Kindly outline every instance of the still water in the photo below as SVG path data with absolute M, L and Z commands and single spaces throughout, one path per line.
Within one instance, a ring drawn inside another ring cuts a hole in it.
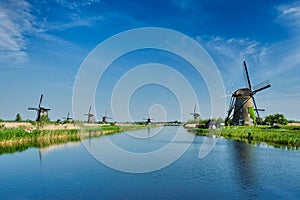
M 71 143 L 56 145 L 42 149 L 32 148 L 20 153 L 6 154 L 0 155 L 0 199 L 208 199 L 300 199 L 300 152 L 266 147 L 251 146 L 244 143 L 223 139 L 219 139 L 212 151 L 203 159 L 198 158 L 199 150 L 205 137 L 198 136 L 181 158 L 167 167 L 157 171 L 146 173 L 136 174 L 121 172 L 110 168 L 97 161 L 86 149 L 84 145 L 94 146 L 104 137 L 87 139 L 82 143 Z M 153 137 L 147 138 L 132 138 L 125 134 L 116 134 L 108 136 L 111 140 L 133 152 L 148 152 L 164 146 L 176 133 L 178 127 L 165 127 L 160 131 L 156 128 L 149 130 L 138 130 L 130 133 L 143 136 L 148 135 Z

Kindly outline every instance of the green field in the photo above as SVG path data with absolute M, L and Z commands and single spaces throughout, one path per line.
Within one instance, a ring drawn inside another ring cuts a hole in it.
M 267 126 L 232 126 L 228 127 L 224 127 L 219 133 L 214 130 L 204 129 L 195 129 L 189 130 L 198 135 L 204 136 L 210 134 L 215 134 L 215 135 L 229 139 L 246 142 L 250 144 L 257 144 L 263 142 L 275 147 L 281 148 L 294 149 L 298 149 L 300 146 L 300 127 L 296 126 L 283 126 L 278 129 Z

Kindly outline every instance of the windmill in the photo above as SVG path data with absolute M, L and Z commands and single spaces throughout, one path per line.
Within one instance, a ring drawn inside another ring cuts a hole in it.
M 107 122 L 107 119 L 112 119 L 112 118 L 107 116 L 107 111 L 106 109 L 105 114 L 106 115 L 102 116 L 102 122 L 105 123 Z
M 88 116 L 87 124 L 88 123 L 95 123 L 95 118 L 93 114 L 91 114 L 91 107 L 90 105 L 88 113 L 84 115 L 87 116 Z
M 70 117 L 70 113 L 68 111 L 67 116 L 68 117 L 64 117 L 61 119 L 65 119 L 68 123 L 69 122 L 73 119 Z
M 149 112 L 148 114 L 148 118 L 146 119 L 142 119 L 145 120 L 146 120 L 146 124 L 148 125 L 151 124 L 151 120 L 154 120 L 152 119 L 151 118 Z
M 198 120 L 200 116 L 200 114 L 196 112 L 196 103 L 194 109 L 193 113 L 190 113 L 190 115 L 193 115 L 194 120 Z
M 254 111 L 256 112 L 258 119 L 260 119 L 259 112 L 257 111 L 265 111 L 262 109 L 258 109 L 254 97 L 254 95 L 258 92 L 268 88 L 271 87 L 271 86 L 268 81 L 265 81 L 258 85 L 252 90 L 252 88 L 246 62 L 244 61 L 243 63 L 246 74 L 248 86 L 248 88 L 241 88 L 235 91 L 232 95 L 229 106 L 228 114 L 225 120 L 225 124 L 228 125 L 229 120 L 231 117 L 232 110 L 233 111 L 232 120 L 231 118 L 230 124 L 235 125 L 253 125 L 253 121 L 256 117 Z M 253 103 L 255 108 L 254 110 L 253 108 Z
M 47 108 L 41 107 L 41 105 L 43 98 L 43 94 L 41 94 L 41 95 L 38 107 L 36 108 L 28 108 L 28 110 L 33 110 L 37 111 L 37 116 L 36 121 L 40 121 L 42 116 L 47 115 L 48 115 L 48 111 L 52 110 Z

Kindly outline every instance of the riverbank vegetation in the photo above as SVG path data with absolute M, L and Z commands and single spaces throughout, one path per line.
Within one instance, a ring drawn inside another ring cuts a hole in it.
M 210 134 L 214 134 L 219 137 L 223 137 L 229 139 L 246 142 L 246 143 L 253 144 L 265 143 L 272 146 L 280 148 L 295 149 L 299 149 L 300 145 L 300 126 L 283 126 L 279 127 L 261 126 L 229 126 L 225 127 L 218 133 L 214 130 L 198 128 L 193 129 L 189 130 L 192 131 L 196 134 L 202 136 Z
M 141 125 L 119 126 L 107 124 L 108 125 L 94 126 L 83 126 L 77 129 L 50 130 L 37 128 L 35 129 L 29 129 L 29 131 L 25 128 L 23 126 L 15 128 L 6 128 L 2 125 L 0 128 L 0 155 L 4 153 L 10 153 L 23 151 L 27 149 L 32 147 L 41 148 L 49 146 L 56 144 L 78 141 L 78 142 L 85 138 L 98 137 L 109 134 L 113 134 L 127 130 L 135 130 L 149 127 L 148 126 Z M 152 124 L 151 127 L 155 127 Z M 41 127 L 40 125 L 35 127 Z

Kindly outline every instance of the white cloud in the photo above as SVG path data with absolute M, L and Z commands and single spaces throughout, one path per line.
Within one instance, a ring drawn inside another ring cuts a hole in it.
M 250 67 L 250 72 L 251 78 L 257 76 L 256 72 L 258 68 L 256 63 L 259 63 L 261 56 L 265 51 L 266 47 L 262 44 L 254 40 L 247 38 L 234 38 L 226 39 L 218 36 L 206 37 L 202 37 L 198 36 L 197 39 L 202 46 L 206 49 L 221 71 L 222 76 L 226 87 L 228 92 L 232 92 L 237 88 L 246 86 L 246 83 L 243 70 L 242 63 L 245 59 Z M 255 80 L 254 84 L 257 83 Z M 260 79 L 259 81 L 264 81 Z
M 283 4 L 281 5 L 276 8 L 279 14 L 278 18 L 276 19 L 280 22 L 283 23 L 287 26 L 295 26 L 299 27 L 300 25 L 300 2 L 298 1 L 297 1 L 293 3 Z
M 96 22 L 101 21 L 104 19 L 103 16 L 97 16 L 95 17 L 91 17 L 83 19 L 77 20 L 73 20 L 69 22 L 65 23 L 58 23 L 60 22 L 54 23 L 50 23 L 46 25 L 45 26 L 45 31 L 57 31 L 64 30 L 76 27 L 89 27 L 93 26 Z
M 23 0 L 17 1 L 13 1 L 0 2 L 0 52 L 1 50 L 0 59 L 1 61 L 18 62 L 26 62 L 28 59 L 27 55 L 25 51 L 27 42 L 25 38 L 25 34 L 32 34 L 35 30 L 34 22 L 34 18 L 31 14 L 31 8 L 30 4 Z
M 58 4 L 68 9 L 73 11 L 71 17 L 72 15 L 72 19 L 77 20 L 81 18 L 80 15 L 83 7 L 91 6 L 91 5 L 95 4 L 100 3 L 100 0 L 55 0 Z
M 62 5 L 72 10 L 77 10 L 81 7 L 90 6 L 96 3 L 100 3 L 100 0 L 56 0 L 57 3 Z
M 274 77 L 279 76 L 286 72 L 290 71 L 294 69 L 300 65 L 300 48 L 299 50 L 300 42 L 300 37 L 296 37 L 289 40 L 281 41 L 273 44 L 266 48 L 260 57 L 261 63 L 265 65 L 265 68 L 271 68 L 273 69 L 265 73 L 270 76 Z
M 70 18 L 68 14 L 73 13 L 78 14 L 83 7 L 89 6 L 95 3 L 99 3 L 99 0 L 78 1 L 54 0 L 59 4 L 71 10 L 64 14 L 66 18 L 63 23 L 61 20 L 57 21 L 48 22 L 47 20 L 49 8 L 45 7 L 47 5 L 42 2 L 38 2 L 32 5 L 25 0 L 13 1 L 15 0 L 11 0 L 7 1 L 0 1 L 0 62 L 17 63 L 24 63 L 29 61 L 29 57 L 27 53 L 27 48 L 31 37 L 38 37 L 43 40 L 55 42 L 65 43 L 67 42 L 48 34 L 47 31 L 59 31 L 76 27 L 84 27 L 91 26 L 97 22 L 103 20 L 103 16 L 97 16 L 87 17 L 80 19 Z M 41 15 L 41 9 L 45 9 Z
M 260 55 L 263 51 L 265 47 L 257 41 L 248 39 L 249 38 L 233 38 L 227 39 L 217 36 L 213 36 L 209 38 L 207 39 L 209 40 L 198 37 L 197 36 L 197 40 L 202 44 L 211 52 L 218 55 L 227 57 L 228 60 L 232 60 L 232 62 L 241 63 L 244 58 L 250 57 L 256 59 L 258 59 L 258 55 Z

